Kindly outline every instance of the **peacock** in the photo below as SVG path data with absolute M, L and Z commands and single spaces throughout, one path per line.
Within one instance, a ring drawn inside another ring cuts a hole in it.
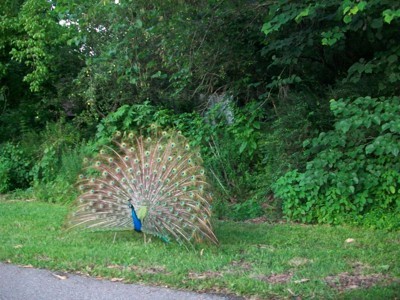
M 181 132 L 169 131 L 164 131 L 147 137 L 131 133 L 116 133 L 110 146 L 104 146 L 85 167 L 86 175 L 79 175 L 78 183 L 80 194 L 77 200 L 78 206 L 69 219 L 69 227 L 102 228 L 123 229 L 132 228 L 136 231 L 157 236 L 166 242 L 174 240 L 182 244 L 191 244 L 205 240 L 217 244 L 219 243 L 213 231 L 210 219 L 211 215 L 210 206 L 211 199 L 201 157 L 198 151 L 192 148 Z

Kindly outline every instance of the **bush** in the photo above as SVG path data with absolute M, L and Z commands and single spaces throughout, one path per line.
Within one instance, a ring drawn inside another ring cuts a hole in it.
M 400 146 L 400 97 L 384 98 L 361 97 L 354 100 L 349 99 L 331 100 L 331 109 L 336 119 L 334 129 L 330 131 L 321 133 L 318 137 L 304 142 L 305 152 L 308 162 L 304 173 L 294 169 L 278 179 L 274 186 L 275 195 L 283 200 L 283 211 L 287 218 L 291 220 L 310 223 L 314 222 L 336 224 L 343 222 L 350 219 L 354 220 L 372 211 L 388 212 L 398 209 L 400 205 L 400 162 L 399 158 Z
M 20 189 L 27 188 L 31 182 L 32 178 L 30 174 L 30 170 L 32 163 L 31 159 L 24 150 L 20 148 L 19 144 L 15 144 L 8 142 L 9 143 L 2 144 L 0 148 L 0 193 L 8 192 L 16 189 Z

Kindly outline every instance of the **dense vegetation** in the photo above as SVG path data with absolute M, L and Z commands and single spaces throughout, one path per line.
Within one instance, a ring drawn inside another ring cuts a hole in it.
M 270 220 L 282 217 L 306 223 L 354 223 L 376 228 L 400 228 L 400 64 L 400 2 L 390 0 L 256 1 L 244 0 L 224 1 L 66 0 L 4 0 L 0 6 L 0 193 L 15 192 L 47 202 L 69 203 L 76 197 L 74 183 L 80 170 L 83 157 L 89 156 L 117 130 L 134 130 L 145 134 L 151 126 L 180 129 L 201 150 L 214 193 L 214 213 L 221 218 L 244 219 L 266 215 Z

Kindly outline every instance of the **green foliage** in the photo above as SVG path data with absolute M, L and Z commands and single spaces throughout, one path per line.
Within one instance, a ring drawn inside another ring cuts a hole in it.
M 172 126 L 172 111 L 165 109 L 158 109 L 147 101 L 142 104 L 124 105 L 114 112 L 107 115 L 100 123 L 97 127 L 96 140 L 109 140 L 117 130 L 124 131 L 132 131 L 148 133 L 155 127 L 168 127 Z
M 62 120 L 58 121 L 60 122 L 54 124 L 48 123 L 44 131 L 38 136 L 39 140 L 38 147 L 35 151 L 36 157 L 36 162 L 31 171 L 33 178 L 35 184 L 40 183 L 46 183 L 55 179 L 60 170 L 63 160 L 63 155 L 71 151 L 72 147 L 76 148 L 79 141 L 79 134 L 74 127 Z
M 74 201 L 78 194 L 78 192 L 75 186 L 76 181 L 82 169 L 82 162 L 85 154 L 91 150 L 90 145 L 82 145 L 84 146 L 79 146 L 73 149 L 65 149 L 61 158 L 61 162 L 59 162 L 59 168 L 53 175 L 55 179 L 36 182 L 33 191 L 33 195 L 36 199 L 52 203 L 66 203 Z
M 52 1 L 40 0 L 27 0 L 21 5 L 19 13 L 12 26 L 19 33 L 14 36 L 12 42 L 13 47 L 10 53 L 13 59 L 21 63 L 25 64 L 30 68 L 30 72 L 26 74 L 23 80 L 28 83 L 32 91 L 37 92 L 42 89 L 45 83 L 49 82 L 49 78 L 54 72 L 58 66 L 56 51 L 61 51 L 63 45 L 68 38 L 69 31 L 58 24 L 57 13 L 55 9 L 51 9 L 53 5 Z M 64 52 L 65 56 L 69 55 Z
M 20 188 L 27 188 L 29 185 L 32 178 L 29 172 L 32 165 L 32 161 L 30 157 L 28 157 L 26 152 L 20 148 L 18 144 L 6 143 L 0 146 L 0 193 L 8 192 Z
M 354 0 L 293 1 L 279 0 L 273 2 L 240 0 L 236 1 L 133 1 L 63 0 L 3 0 L 0 4 L 0 145 L 15 145 L 14 152 L 22 151 L 29 166 L 16 168 L 21 175 L 28 170 L 28 179 L 14 173 L 9 152 L 0 161 L 0 189 L 4 191 L 34 184 L 38 199 L 51 199 L 50 190 L 66 191 L 70 179 L 63 181 L 64 156 L 71 156 L 71 162 L 107 141 L 115 130 L 131 130 L 146 133 L 154 127 L 175 128 L 182 131 L 202 152 L 209 176 L 215 185 L 215 198 L 220 199 L 215 205 L 221 216 L 232 216 L 238 219 L 257 216 L 272 192 L 270 187 L 284 172 L 292 182 L 313 181 L 324 190 L 310 187 L 300 189 L 319 196 L 318 202 L 342 200 L 342 204 L 316 216 L 305 214 L 314 221 L 328 215 L 331 222 L 343 222 L 342 217 L 331 221 L 334 215 L 372 216 L 395 211 L 392 198 L 384 193 L 398 188 L 389 157 L 396 157 L 397 147 L 393 143 L 398 134 L 393 132 L 385 114 L 368 107 L 355 112 L 354 107 L 343 100 L 332 102 L 332 109 L 347 110 L 351 117 L 339 112 L 335 122 L 329 109 L 329 99 L 384 98 L 385 103 L 400 93 L 399 44 L 400 2 L 389 0 L 358 1 Z M 224 106 L 212 108 L 211 96 L 231 95 L 233 119 L 227 123 Z M 329 158 L 336 175 L 326 176 L 325 156 Z M 313 170 L 325 170 L 319 176 L 304 177 L 308 166 Z M 308 139 L 310 144 L 306 155 L 302 156 L 302 142 Z M 353 174 L 372 181 L 355 183 Z M 362 189 L 366 195 L 366 204 L 358 195 Z M 369 203 L 371 192 L 379 204 Z M 368 163 L 376 171 L 367 171 Z M 93 142 L 81 142 L 81 137 Z M 347 161 L 342 170 L 341 160 Z M 380 205 L 387 202 L 387 209 Z
M 293 78 L 317 92 L 319 88 L 312 85 L 317 82 L 323 85 L 330 84 L 335 84 L 340 81 L 344 83 L 358 83 L 358 92 L 364 95 L 391 95 L 398 92 L 399 72 L 396 62 L 400 54 L 398 43 L 398 18 L 399 4 L 389 0 L 357 1 L 348 0 L 344 1 L 302 1 L 294 3 L 282 0 L 270 5 L 268 17 L 261 30 L 267 35 L 263 54 L 273 58 L 268 68 L 277 72 L 281 80 Z M 279 83 L 272 82 L 276 88 L 280 87 Z
M 283 199 L 283 212 L 289 219 L 303 222 L 340 223 L 349 218 L 360 217 L 364 214 L 376 209 L 389 212 L 400 207 L 400 177 L 398 171 L 400 167 L 399 155 L 400 151 L 400 97 L 384 98 L 361 97 L 354 100 L 349 99 L 331 100 L 331 109 L 336 118 L 334 130 L 320 133 L 318 137 L 304 142 L 309 160 L 305 172 L 291 171 L 277 181 L 274 188 L 277 196 Z M 400 226 L 398 218 L 396 227 Z

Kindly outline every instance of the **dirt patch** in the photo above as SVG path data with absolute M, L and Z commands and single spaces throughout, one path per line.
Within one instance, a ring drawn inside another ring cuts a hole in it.
M 249 271 L 254 267 L 250 263 L 245 261 L 244 259 L 239 259 L 241 260 L 235 260 L 231 262 L 231 265 L 236 268 L 240 270 L 241 271 Z
M 147 268 L 136 266 L 132 266 L 112 265 L 108 265 L 107 268 L 111 269 L 115 269 L 127 271 L 134 271 L 141 274 L 169 274 L 164 266 L 154 266 Z
M 358 261 L 351 264 L 352 270 L 351 272 L 344 272 L 336 275 L 328 276 L 324 278 L 325 282 L 332 288 L 341 291 L 352 289 L 363 288 L 368 288 L 377 284 L 380 282 L 390 280 L 389 276 L 381 273 L 367 274 L 362 274 L 369 271 L 372 267 L 368 265 Z
M 252 218 L 254 219 L 249 219 L 243 222 L 246 223 L 259 224 L 268 222 L 268 218 L 265 216 L 261 216 L 263 217 Z
M 223 277 L 223 273 L 221 272 L 211 271 L 207 271 L 205 272 L 199 273 L 193 272 L 189 272 L 188 274 L 188 278 L 193 279 L 203 279 L 212 278 Z
M 334 288 L 339 291 L 342 291 L 350 289 L 363 288 L 368 288 L 382 281 L 388 277 L 382 274 L 356 275 L 348 274 L 350 273 L 346 272 L 333 276 L 329 276 L 324 279 L 327 284 L 332 288 Z
M 256 275 L 252 277 L 254 278 L 263 281 L 273 284 L 280 284 L 289 282 L 292 278 L 293 277 L 293 273 L 285 273 L 281 274 L 272 274 L 267 276 L 265 275 Z
M 294 257 L 294 258 L 288 261 L 288 264 L 293 267 L 297 267 L 308 264 L 308 263 L 312 262 L 312 261 L 306 258 L 300 257 Z

